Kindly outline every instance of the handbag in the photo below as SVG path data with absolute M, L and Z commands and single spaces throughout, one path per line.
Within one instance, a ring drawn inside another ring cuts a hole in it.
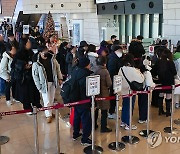
M 130 82 L 127 78 L 122 68 L 121 69 L 122 73 L 129 85 L 131 90 L 136 91 L 143 91 L 144 89 L 143 83 L 138 83 L 140 82 L 134 81 Z

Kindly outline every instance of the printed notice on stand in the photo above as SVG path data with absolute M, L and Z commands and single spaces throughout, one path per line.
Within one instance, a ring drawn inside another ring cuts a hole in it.
M 86 79 L 86 95 L 89 96 L 95 96 L 100 94 L 100 76 L 98 75 L 94 75 L 96 76 L 88 76 Z

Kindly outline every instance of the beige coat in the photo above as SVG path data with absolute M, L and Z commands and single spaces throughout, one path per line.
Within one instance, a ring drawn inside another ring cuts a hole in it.
M 99 97 L 108 97 L 110 95 L 109 90 L 110 86 L 111 88 L 112 83 L 108 70 L 107 71 L 106 67 L 102 66 L 98 66 L 97 69 L 96 73 L 94 74 L 99 75 L 100 75 L 100 84 L 101 88 Z M 108 110 L 110 107 L 110 102 L 108 101 L 98 101 L 97 103 L 97 107 L 102 110 Z

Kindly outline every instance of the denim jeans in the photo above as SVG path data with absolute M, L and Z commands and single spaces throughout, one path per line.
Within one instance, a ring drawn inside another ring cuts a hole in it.
M 128 96 L 127 98 L 123 98 L 122 107 L 122 113 L 121 118 L 122 122 L 128 125 L 129 125 L 129 118 L 130 104 L 130 99 Z M 136 96 L 133 96 L 132 99 L 132 112 L 134 109 L 134 107 Z

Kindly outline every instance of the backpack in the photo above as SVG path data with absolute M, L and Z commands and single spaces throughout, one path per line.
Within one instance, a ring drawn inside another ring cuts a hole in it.
M 76 78 L 79 69 L 76 67 L 73 71 L 70 77 L 63 83 L 60 94 L 62 97 L 64 104 L 75 102 L 80 100 L 80 88 L 79 83 L 78 81 L 82 78 L 78 79 Z
M 143 91 L 144 89 L 143 83 L 138 83 L 140 82 L 134 81 L 130 82 L 125 75 L 125 74 L 122 68 L 121 69 L 121 70 L 123 74 L 123 75 L 128 83 L 131 89 L 131 90 L 136 91 Z

